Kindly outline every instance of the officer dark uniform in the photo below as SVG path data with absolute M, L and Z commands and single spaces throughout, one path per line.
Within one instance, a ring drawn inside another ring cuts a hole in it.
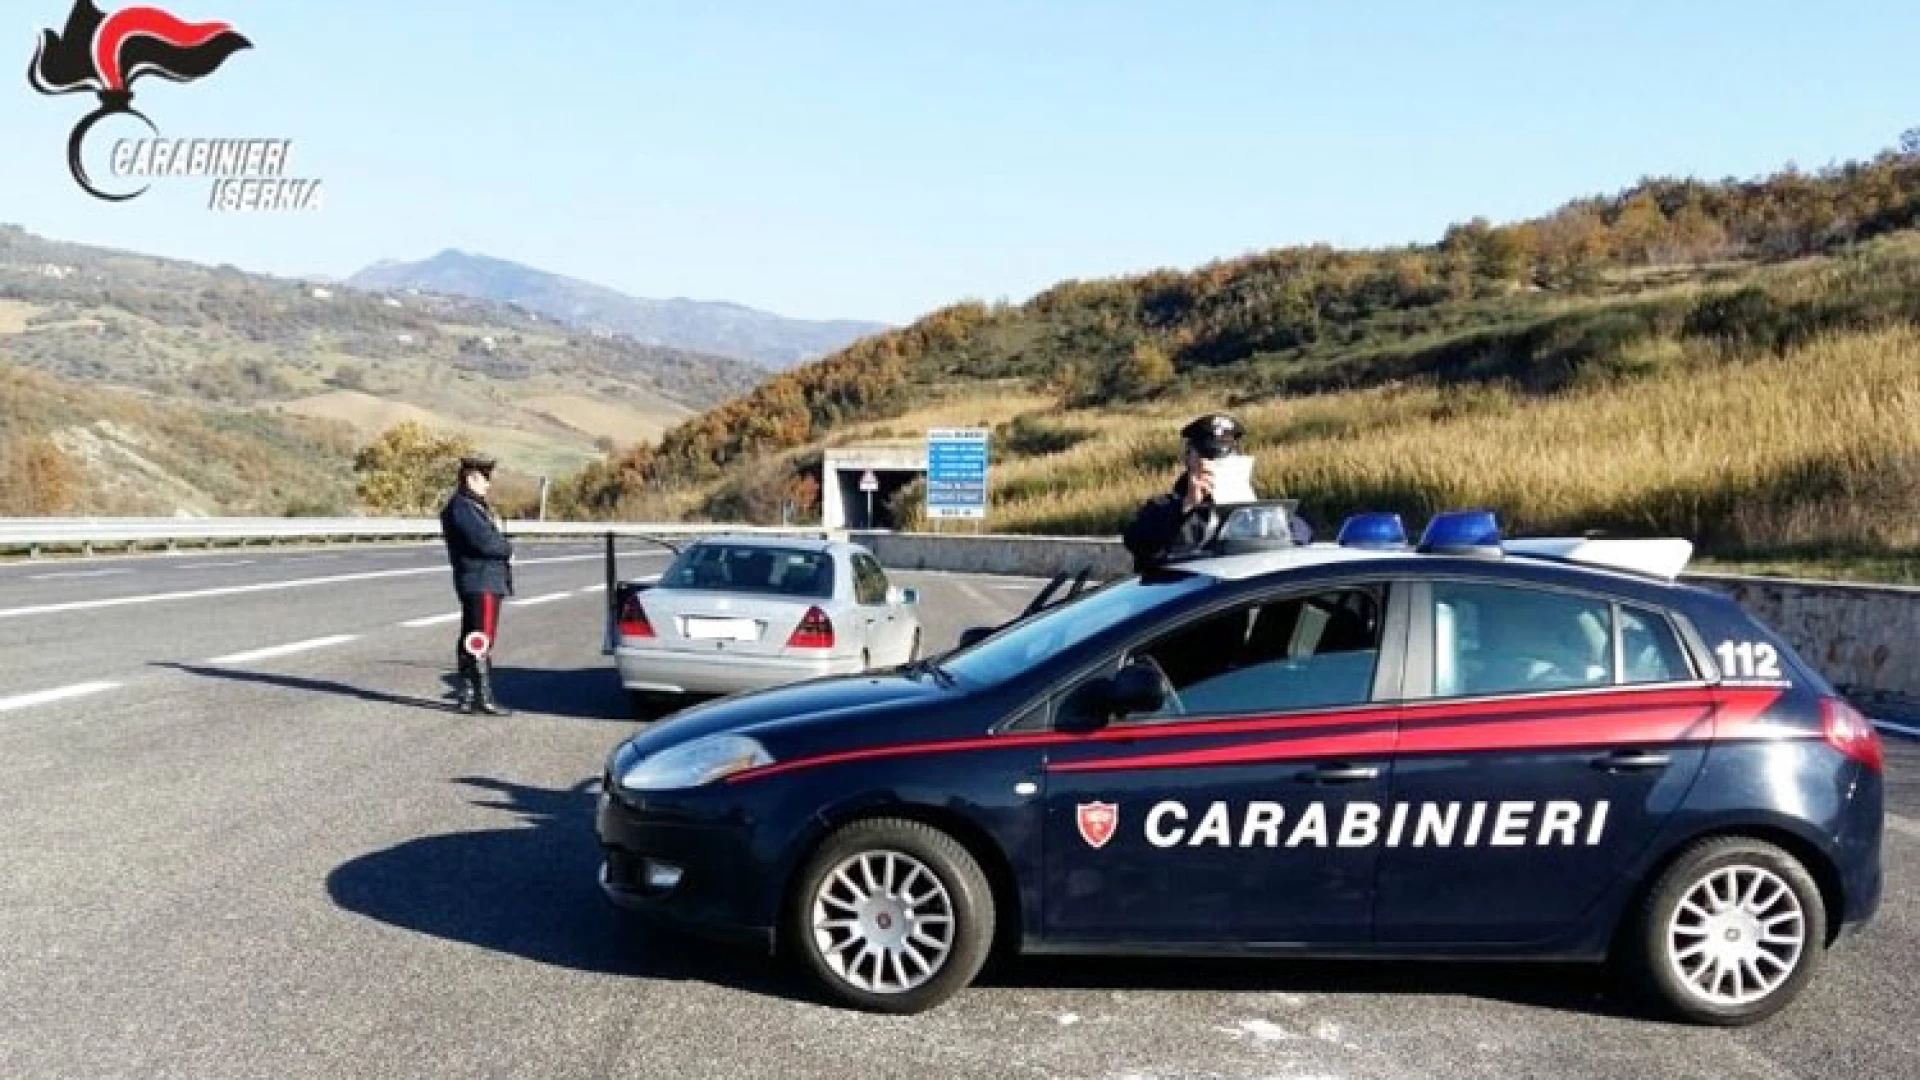
M 1245 428 L 1231 416 L 1215 413 L 1197 418 L 1180 431 L 1185 443 L 1187 468 L 1173 486 L 1171 493 L 1157 497 L 1144 504 L 1123 534 L 1124 543 L 1134 557 L 1136 572 L 1144 572 L 1179 557 L 1199 553 L 1211 542 L 1223 519 L 1209 494 L 1192 507 L 1187 506 L 1187 496 L 1198 460 L 1216 460 L 1238 453 Z M 1293 518 L 1294 541 L 1303 544 L 1309 542 L 1312 535 L 1304 520 Z
M 486 497 L 495 463 L 491 458 L 469 457 L 460 461 L 457 488 L 440 513 L 441 524 L 461 608 L 460 638 L 457 647 L 460 712 L 479 711 L 498 716 L 511 714 L 495 700 L 491 676 L 491 659 L 496 642 L 502 600 L 513 593 L 511 561 L 513 549 Z

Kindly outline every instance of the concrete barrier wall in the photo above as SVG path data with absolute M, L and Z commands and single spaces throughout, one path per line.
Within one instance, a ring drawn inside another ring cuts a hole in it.
M 1688 575 L 1684 581 L 1724 593 L 1780 632 L 1800 655 L 1859 703 L 1885 717 L 1920 718 L 1920 588 L 1856 585 L 1715 575 Z M 1131 560 L 1121 543 L 1114 539 L 882 533 L 853 533 L 851 539 L 868 547 L 888 568 L 1042 577 L 1087 566 L 1096 580 L 1123 576 L 1131 571 Z
M 868 548 L 883 565 L 892 569 L 942 571 L 1014 576 L 1048 577 L 1063 571 L 1077 572 L 1087 566 L 1092 578 L 1103 580 L 1126 575 L 1132 571 L 1131 557 L 1117 540 L 1020 536 L 853 532 L 851 540 Z
M 1723 592 L 1770 626 L 1775 628 L 1807 662 L 1863 705 L 1887 716 L 1920 717 L 1920 588 L 1837 584 L 1781 579 L 1688 574 L 1687 582 Z

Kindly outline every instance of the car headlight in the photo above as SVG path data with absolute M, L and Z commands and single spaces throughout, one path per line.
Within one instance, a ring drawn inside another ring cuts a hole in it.
M 755 739 L 739 735 L 714 735 L 671 748 L 641 760 L 617 775 L 621 788 L 636 791 L 662 791 L 697 787 L 746 770 L 773 764 L 773 759 Z

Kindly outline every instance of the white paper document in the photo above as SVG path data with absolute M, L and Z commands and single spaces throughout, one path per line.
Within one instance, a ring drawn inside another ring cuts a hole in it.
M 1210 462 L 1213 481 L 1212 496 L 1216 505 L 1232 505 L 1259 501 L 1251 483 L 1251 475 L 1256 460 L 1252 456 L 1236 454 Z

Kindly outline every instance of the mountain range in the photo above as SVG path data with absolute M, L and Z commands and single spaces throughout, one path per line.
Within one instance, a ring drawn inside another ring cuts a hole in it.
M 352 506 L 353 451 L 396 423 L 408 421 L 467 437 L 520 477 L 564 475 L 602 457 L 606 448 L 643 443 L 690 415 L 744 392 L 768 376 L 766 369 L 743 360 L 639 343 L 625 336 L 587 332 L 508 304 L 444 295 L 382 293 L 50 240 L 0 224 L 0 468 L 35 453 L 71 467 L 71 499 L 6 508 L 1 513 L 209 513 L 347 512 Z
M 634 297 L 605 286 L 560 275 L 502 259 L 450 249 L 419 262 L 382 261 L 353 274 L 344 284 L 367 290 L 413 290 L 511 304 L 579 329 L 625 335 L 642 344 L 741 358 L 774 370 L 788 368 L 836 351 L 865 336 L 890 329 L 885 324 L 852 320 L 806 320 L 789 318 L 728 302 Z

